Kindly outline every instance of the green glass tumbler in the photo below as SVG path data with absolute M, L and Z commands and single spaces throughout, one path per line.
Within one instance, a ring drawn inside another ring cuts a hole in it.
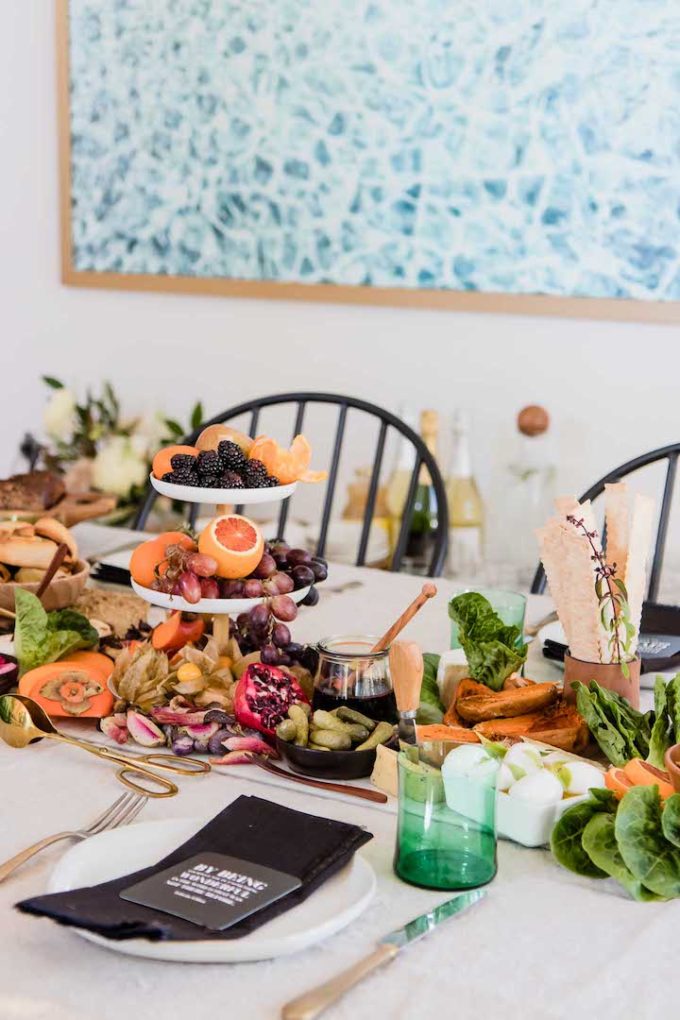
M 467 588 L 455 591 L 453 597 L 471 592 L 476 592 L 484 597 L 504 624 L 517 626 L 521 635 L 524 633 L 525 616 L 527 599 L 523 593 L 508 590 L 488 588 Z M 451 630 L 450 649 L 460 648 L 457 623 L 451 619 Z M 520 636 L 517 643 L 521 643 L 522 638 Z
M 440 766 L 432 763 L 437 758 L 426 745 L 401 750 L 398 761 L 399 793 L 398 822 L 394 869 L 398 877 L 410 884 L 430 889 L 449 890 L 465 890 L 486 884 L 495 876 L 497 868 L 495 811 L 496 795 L 495 777 L 489 783 L 461 776 L 444 778 Z

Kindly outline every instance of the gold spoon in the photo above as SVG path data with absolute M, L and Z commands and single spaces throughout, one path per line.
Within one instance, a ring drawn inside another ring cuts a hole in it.
M 0 696 L 0 738 L 11 747 L 22 748 L 42 739 L 47 738 L 70 744 L 115 764 L 122 766 L 116 774 L 119 781 L 135 792 L 150 797 L 166 797 L 175 795 L 179 788 L 166 777 L 157 775 L 152 769 L 161 769 L 187 776 L 208 773 L 211 765 L 198 759 L 158 753 L 138 756 L 128 755 L 106 747 L 101 747 L 84 740 L 64 734 L 56 729 L 48 715 L 33 699 L 18 694 Z M 139 783 L 140 778 L 152 784 L 151 788 Z

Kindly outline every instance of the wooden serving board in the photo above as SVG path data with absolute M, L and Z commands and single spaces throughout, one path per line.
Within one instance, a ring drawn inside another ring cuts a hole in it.
M 19 518 L 34 521 L 41 517 L 53 517 L 59 520 L 68 528 L 84 521 L 108 515 L 114 510 L 117 504 L 117 500 L 115 496 L 92 491 L 80 493 L 68 493 L 57 503 L 48 509 L 42 510 L 8 509 L 1 511 L 0 516 L 7 518 Z

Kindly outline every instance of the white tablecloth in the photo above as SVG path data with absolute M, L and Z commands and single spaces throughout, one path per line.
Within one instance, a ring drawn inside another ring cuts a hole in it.
M 680 985 L 676 963 L 680 904 L 638 904 L 630 901 L 611 883 L 581 879 L 557 867 L 548 852 L 499 843 L 499 872 L 484 903 L 403 952 L 397 960 L 367 980 L 328 1013 L 329 1020 L 417 1020 L 434 1017 L 495 1017 L 541 1020 L 573 1020 L 578 1017 L 654 1019 L 675 1016 Z M 449 896 L 408 887 L 392 875 L 395 814 L 354 801 L 317 797 L 295 786 L 264 785 L 254 768 L 225 769 L 204 779 L 184 781 L 178 798 L 149 804 L 138 821 L 183 816 L 210 817 L 241 793 L 256 794 L 301 810 L 364 824 L 375 836 L 362 852 L 378 874 L 378 894 L 364 915 L 343 932 L 299 955 L 258 963 L 226 966 L 175 964 L 139 960 L 108 952 L 49 922 L 21 915 L 11 909 L 16 900 L 41 892 L 62 849 L 47 850 L 0 887 L 0 1020 L 155 1020 L 159 1017 L 258 1020 L 277 1017 L 284 1002 L 367 954 L 381 936 Z M 46 741 L 21 751 L 0 746 L 0 780 L 3 803 L 0 850 L 2 860 L 45 834 L 88 821 L 116 797 L 120 789 L 107 765 Z M 418 591 L 419 579 L 340 567 L 333 570 L 317 608 L 303 611 L 293 627 L 299 640 L 352 631 L 380 633 Z M 427 650 L 440 651 L 448 647 L 447 597 L 452 586 L 443 581 L 438 598 L 421 612 L 406 632 Z M 538 649 L 532 654 L 529 675 L 548 678 L 556 668 L 541 659 Z M 546 599 L 530 599 L 528 620 L 539 618 L 549 605 Z M 363 585 L 340 593 L 329 590 L 357 578 Z

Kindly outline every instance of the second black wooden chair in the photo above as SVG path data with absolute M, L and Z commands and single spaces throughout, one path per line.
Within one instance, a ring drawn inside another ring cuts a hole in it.
M 351 411 L 362 412 L 380 421 L 366 504 L 355 561 L 357 566 L 365 565 L 371 525 L 373 520 L 388 432 L 390 428 L 413 446 L 413 465 L 405 501 L 398 538 L 391 558 L 390 569 L 396 571 L 402 569 L 421 467 L 425 466 L 431 478 L 436 504 L 436 523 L 429 569 L 430 576 L 440 576 L 445 564 L 448 539 L 448 516 L 444 483 L 436 461 L 419 435 L 397 416 L 373 403 L 356 398 L 321 392 L 304 392 L 273 395 L 250 400 L 230 408 L 204 423 L 183 441 L 191 446 L 205 427 L 212 424 L 231 422 L 243 415 L 250 414 L 249 435 L 257 435 L 261 409 L 281 405 L 291 405 L 295 410 L 292 436 L 302 432 L 307 406 L 315 404 L 337 405 L 338 412 L 316 550 L 317 556 L 325 554 L 348 416 Z M 133 526 L 143 529 L 158 494 L 150 485 Z M 282 502 L 278 520 L 277 537 L 285 537 L 290 500 Z M 197 507 L 190 504 L 190 520 L 195 518 Z

